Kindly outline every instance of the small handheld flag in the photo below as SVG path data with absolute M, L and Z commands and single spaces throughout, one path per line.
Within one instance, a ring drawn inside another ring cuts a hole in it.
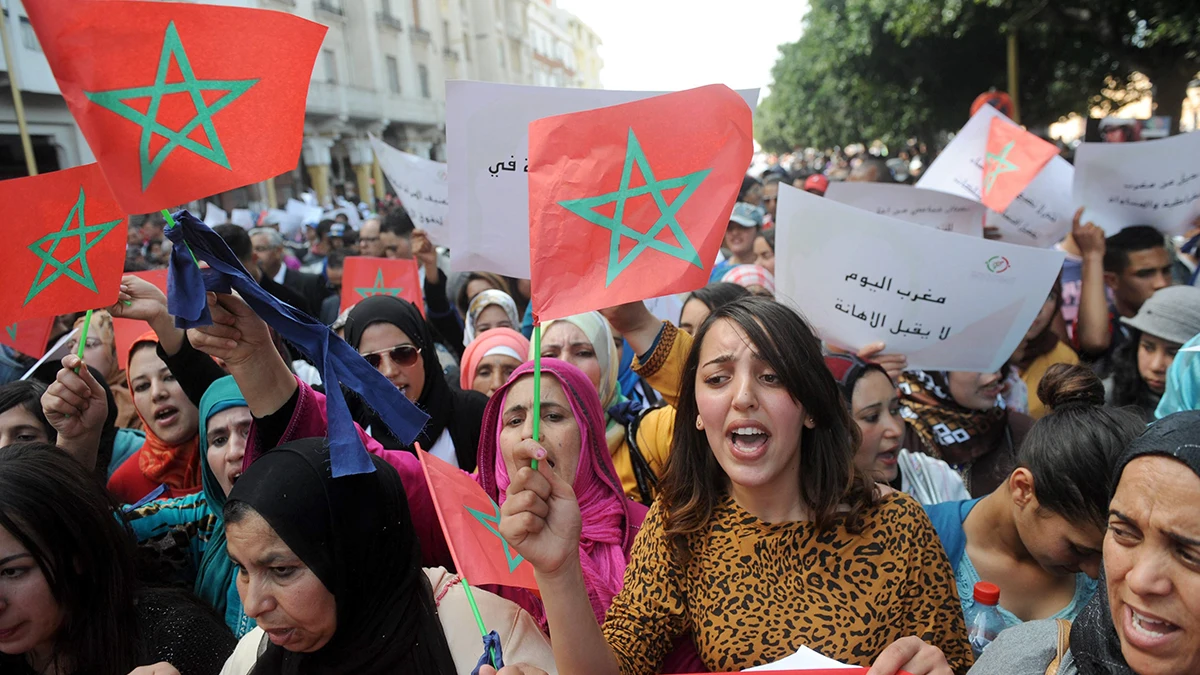
M 369 297 L 380 295 L 391 295 L 409 301 L 424 313 L 424 305 L 417 263 L 412 260 L 353 256 L 345 259 L 343 270 L 341 298 L 339 313 Z
M 41 357 L 46 351 L 49 338 L 56 317 L 50 316 L 44 318 L 21 321 L 3 327 L 0 331 L 0 344 L 8 346 L 25 355 L 36 359 Z
M 1059 153 L 1056 146 L 997 116 L 991 120 L 983 169 L 981 200 L 988 208 L 1002 214 L 1009 205 L 1029 184 L 1049 161 Z

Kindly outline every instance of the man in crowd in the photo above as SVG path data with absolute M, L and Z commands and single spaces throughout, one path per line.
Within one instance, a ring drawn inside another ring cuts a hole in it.
M 385 217 L 380 229 L 380 244 L 385 257 L 397 259 L 413 259 L 413 254 L 411 240 L 411 233 L 415 228 L 408 214 L 402 209 L 397 209 Z
M 326 271 L 328 284 L 331 294 L 323 300 L 319 308 L 318 318 L 327 325 L 333 324 L 339 313 L 345 260 L 351 252 L 349 248 L 333 249 L 326 260 Z
M 754 252 L 754 241 L 762 227 L 762 210 L 744 202 L 737 202 L 732 211 L 723 244 L 724 248 L 729 251 L 729 257 L 714 266 L 709 282 L 717 282 L 734 266 L 744 264 L 753 264 L 757 258 Z
M 283 264 L 284 243 L 279 232 L 271 228 L 255 228 L 249 232 L 255 258 L 265 278 L 271 279 L 274 283 L 286 287 L 303 298 L 303 305 L 296 306 L 314 316 L 328 292 L 324 281 L 320 276 L 290 269 Z M 246 267 L 253 273 L 252 268 Z
M 372 218 L 365 221 L 359 231 L 358 244 L 358 254 L 362 256 L 373 257 L 384 257 L 384 250 L 381 241 L 381 223 L 379 219 Z
M 891 183 L 896 182 L 884 159 L 876 157 L 866 157 L 855 167 L 850 172 L 847 182 L 868 182 Z
M 224 224 L 213 228 L 259 285 L 272 296 L 313 316 L 313 310 L 307 299 L 296 291 L 280 283 L 264 272 L 259 263 L 261 258 L 257 250 L 262 247 L 267 257 L 278 256 L 279 267 L 286 270 L 282 263 L 282 241 L 279 245 L 279 251 L 267 250 L 265 246 L 259 246 L 254 243 L 255 235 L 250 235 L 240 225 Z M 256 228 L 273 232 L 278 236 L 278 232 L 267 228 Z M 256 235 L 261 238 L 263 234 Z
M 764 224 L 775 222 L 779 189 L 779 185 L 782 179 L 780 175 L 776 173 L 771 173 L 764 177 L 763 188 L 762 205 L 766 212 L 767 216 L 764 220 Z

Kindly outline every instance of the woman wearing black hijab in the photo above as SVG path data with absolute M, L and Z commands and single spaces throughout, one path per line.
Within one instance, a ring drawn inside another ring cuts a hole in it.
M 409 399 L 430 415 L 430 420 L 416 440 L 424 450 L 466 471 L 475 470 L 478 441 L 487 397 L 476 392 L 453 390 L 444 377 L 438 360 L 433 333 L 416 307 L 407 301 L 391 296 L 373 296 L 356 305 L 349 315 L 345 327 L 346 340 Z M 413 449 L 398 441 L 372 412 L 359 422 L 387 449 Z

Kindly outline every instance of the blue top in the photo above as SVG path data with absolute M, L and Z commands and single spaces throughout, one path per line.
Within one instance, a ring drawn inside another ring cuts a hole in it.
M 975 606 L 973 591 L 975 584 L 982 580 L 966 552 L 966 539 L 963 523 L 970 512 L 982 498 L 924 506 L 941 540 L 954 572 L 957 590 L 965 615 Z M 1070 603 L 1057 613 L 1048 618 L 1073 620 L 1092 597 L 1097 588 L 1097 582 L 1083 573 L 1077 573 L 1075 580 L 1075 593 Z M 1000 605 L 998 609 L 1006 627 L 1020 625 L 1023 621 Z

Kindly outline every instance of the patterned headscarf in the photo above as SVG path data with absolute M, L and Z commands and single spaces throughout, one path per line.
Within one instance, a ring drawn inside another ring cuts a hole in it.
M 902 374 L 899 387 L 901 394 L 901 413 L 929 448 L 940 458 L 953 465 L 964 465 L 987 453 L 994 443 L 998 435 L 1004 432 L 1007 419 L 1007 409 L 998 406 L 984 411 L 968 409 L 958 404 L 950 393 L 948 372 L 908 371 Z
M 467 311 L 464 330 L 464 345 L 469 345 L 479 336 L 476 332 L 476 323 L 479 316 L 486 308 L 494 305 L 499 306 L 505 311 L 511 323 L 511 327 L 515 329 L 520 328 L 521 320 L 515 302 L 509 294 L 499 290 L 489 289 L 479 293 L 471 300 Z

